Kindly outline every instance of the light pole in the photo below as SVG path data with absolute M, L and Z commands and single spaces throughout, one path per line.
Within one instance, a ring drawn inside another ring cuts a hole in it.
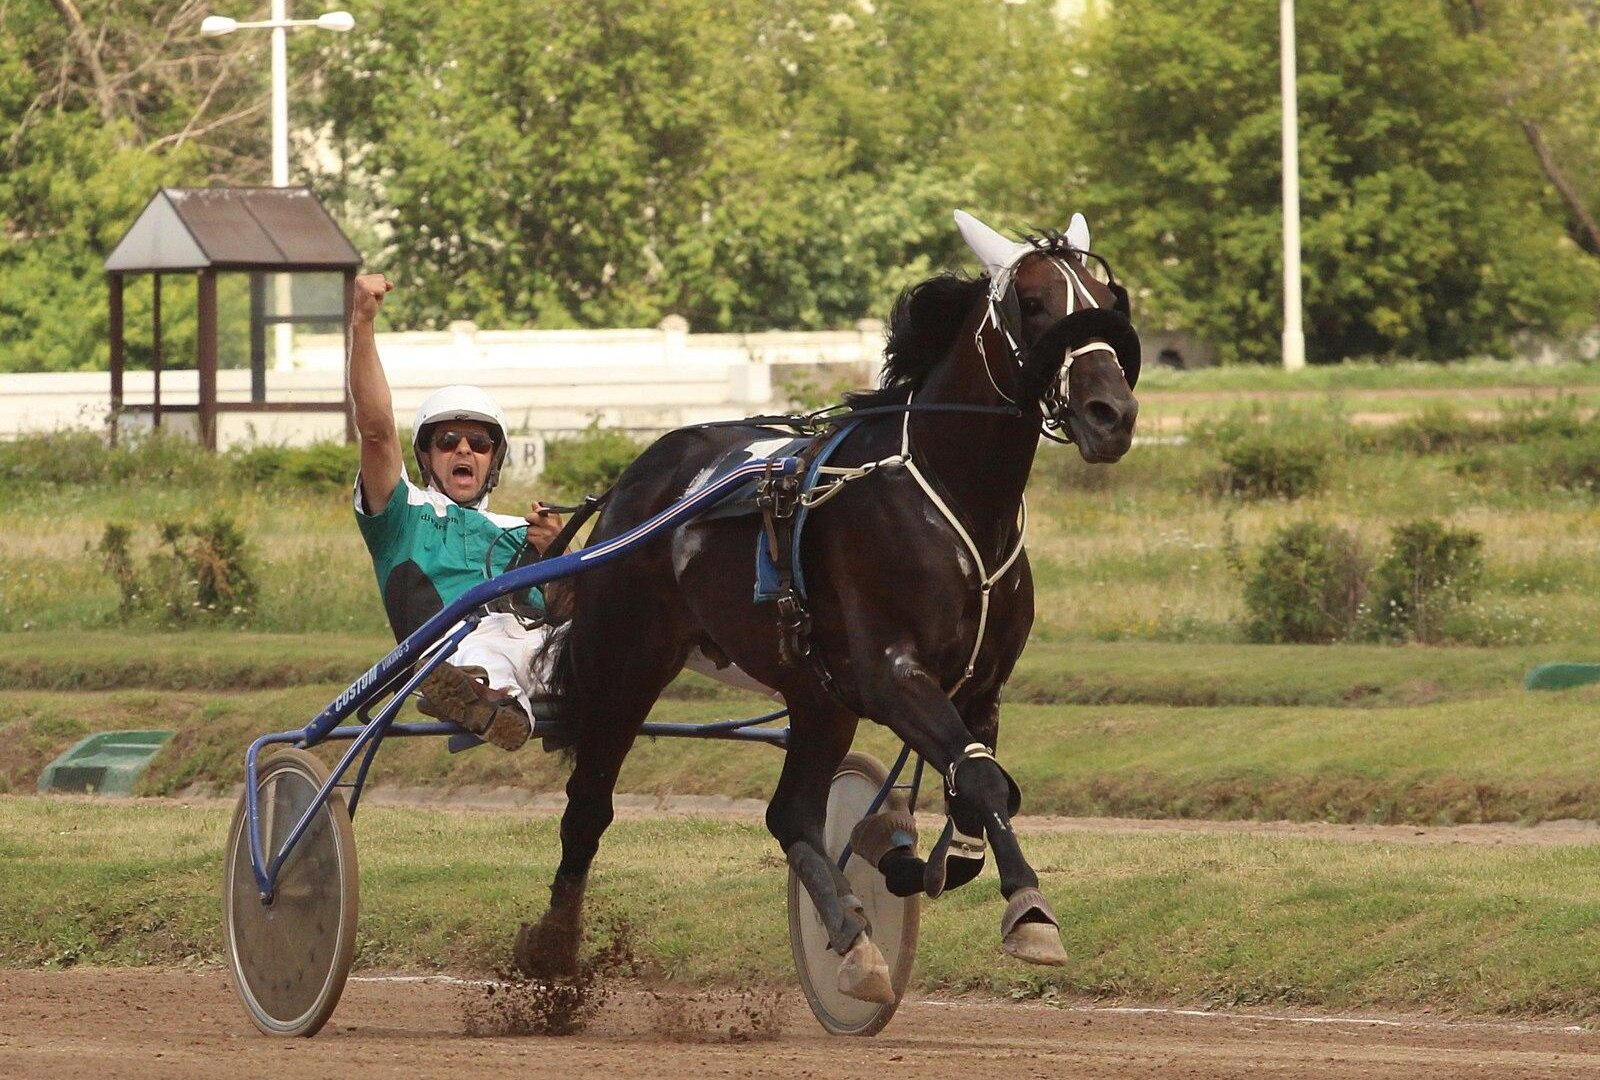
M 1284 306 L 1282 344 L 1282 362 L 1285 370 L 1294 371 L 1305 367 L 1305 341 L 1302 322 L 1300 219 L 1294 0 L 1280 0 L 1280 39 L 1282 118 L 1282 169 Z
M 207 16 L 201 23 L 201 33 L 206 36 L 222 36 L 240 29 L 271 29 L 271 54 L 272 186 L 285 187 L 289 183 L 286 30 L 294 28 L 311 27 L 343 33 L 355 26 L 354 16 L 344 11 L 328 12 L 315 19 L 292 20 L 287 17 L 287 0 L 272 0 L 271 19 L 264 21 L 241 22 L 225 16 Z M 274 358 L 276 370 L 289 370 L 292 345 L 292 323 L 278 323 L 275 327 Z M 275 275 L 275 307 L 280 316 L 288 313 L 291 306 L 289 276 Z

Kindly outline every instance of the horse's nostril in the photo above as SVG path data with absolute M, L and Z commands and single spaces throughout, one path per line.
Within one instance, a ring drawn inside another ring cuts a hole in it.
M 1092 423 L 1099 427 L 1105 428 L 1115 425 L 1121 416 L 1120 411 L 1113 405 L 1103 400 L 1095 400 L 1088 403 L 1086 410 Z

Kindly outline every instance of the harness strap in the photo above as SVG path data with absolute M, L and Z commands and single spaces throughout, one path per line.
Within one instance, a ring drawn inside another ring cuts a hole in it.
M 1024 496 L 1019 509 L 1019 535 L 1010 553 L 992 574 L 987 572 L 983 555 L 961 522 L 914 462 L 909 452 L 909 412 L 903 422 L 901 459 L 907 470 L 964 543 L 978 570 L 980 607 L 978 625 L 972 650 L 960 679 L 946 693 L 952 698 L 972 675 L 985 638 L 992 588 L 1013 566 L 1023 550 L 1027 528 L 1026 500 Z
M 869 475 L 881 468 L 891 468 L 906 465 L 908 460 L 901 455 L 896 454 L 874 462 L 870 462 L 854 467 L 842 467 L 820 466 L 815 470 L 820 475 L 834 478 L 828 484 L 816 486 L 810 491 L 801 494 L 801 503 L 808 509 L 824 504 L 841 490 L 848 483 Z
M 1017 401 L 998 386 L 983 340 L 984 331 L 991 324 L 999 331 L 1009 349 L 1011 358 L 1020 370 L 1023 362 L 1023 351 L 1018 342 L 1018 336 L 1003 315 L 1000 306 L 1007 291 L 1014 287 L 1014 283 L 1007 274 L 992 281 L 985 317 L 979 324 L 974 334 L 974 345 L 983 363 L 985 373 L 991 387 L 1002 400 L 1014 406 Z M 1067 317 L 1080 310 L 1095 309 L 1101 308 L 1077 271 L 1063 259 L 1052 255 L 1045 258 L 1067 284 Z M 1076 358 L 1094 352 L 1110 352 L 1114 360 L 1121 361 L 1115 349 L 1105 342 L 1092 342 L 1069 352 L 1058 372 L 1060 401 L 1066 402 L 1066 378 Z M 1049 430 L 1043 430 L 1043 436 L 1059 442 L 1069 442 L 1051 434 Z M 1044 426 L 1048 429 L 1057 425 L 1047 419 Z
M 786 665 L 806 669 L 831 696 L 842 702 L 832 676 L 811 644 L 811 617 L 798 579 L 797 554 L 797 509 L 806 505 L 801 478 L 805 470 L 787 477 L 776 476 L 769 461 L 768 472 L 757 483 L 756 501 L 761 512 L 768 552 L 778 578 L 776 604 L 778 616 L 780 657 Z M 826 448 L 819 439 L 800 449 L 795 455 L 809 466 Z
M 959 766 L 968 760 L 985 759 L 992 761 L 1000 771 L 1007 784 L 1007 817 L 1015 816 L 1021 808 L 1021 792 L 1015 781 L 998 761 L 992 748 L 982 743 L 974 742 L 966 745 L 960 755 L 952 761 L 945 771 L 946 791 L 947 799 L 952 800 L 957 797 L 956 776 Z M 1011 832 L 1009 823 L 996 814 L 995 820 L 1000 830 Z M 979 843 L 983 842 L 980 836 Z

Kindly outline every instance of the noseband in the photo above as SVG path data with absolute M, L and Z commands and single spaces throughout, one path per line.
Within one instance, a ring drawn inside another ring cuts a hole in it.
M 997 276 L 990 289 L 986 314 L 973 338 L 991 385 L 1000 398 L 1010 404 L 1019 403 L 998 386 L 983 340 L 985 330 L 992 325 L 1004 338 L 1013 367 L 1020 397 L 1038 402 L 1041 414 L 1041 434 L 1057 442 L 1073 442 L 1067 420 L 1069 409 L 1068 377 L 1072 365 L 1079 357 L 1099 352 L 1112 354 L 1131 389 L 1136 385 L 1140 367 L 1140 345 L 1129 318 L 1130 305 L 1127 291 L 1117 280 L 1107 261 L 1091 251 L 1073 251 L 1080 257 L 1094 258 L 1105 270 L 1115 299 L 1111 308 L 1101 307 L 1083 281 L 1078 270 L 1059 255 L 1040 252 L 1067 284 L 1067 314 L 1028 348 L 1022 347 L 1022 321 L 1014 277 L 1016 266 Z

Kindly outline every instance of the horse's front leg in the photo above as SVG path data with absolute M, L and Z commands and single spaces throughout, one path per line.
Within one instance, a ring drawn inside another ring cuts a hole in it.
M 827 853 L 825 834 L 827 801 L 833 775 L 849 749 L 858 721 L 854 715 L 830 702 L 801 702 L 790 694 L 791 736 L 780 779 L 767 811 L 767 826 L 784 852 L 789 865 L 806 890 L 829 937 L 829 949 L 843 958 L 836 984 L 841 993 L 860 1000 L 889 1003 L 895 1000 L 890 971 L 878 947 L 872 941 L 863 903 L 854 895 L 850 882 Z
M 994 757 L 993 747 L 977 738 L 935 680 L 919 665 L 905 658 L 894 664 L 894 676 L 867 705 L 871 716 L 890 727 L 942 775 L 946 791 L 948 820 L 926 863 L 925 888 L 930 896 L 971 879 L 982 866 L 984 843 L 993 848 L 1002 894 L 1009 902 L 1002 920 L 1003 949 L 1009 954 L 1032 963 L 1054 965 L 1067 963 L 1055 915 L 1039 889 L 1038 877 L 1023 853 L 1010 821 L 1019 797 L 1015 784 Z M 973 718 L 993 738 L 998 716 L 981 710 Z

